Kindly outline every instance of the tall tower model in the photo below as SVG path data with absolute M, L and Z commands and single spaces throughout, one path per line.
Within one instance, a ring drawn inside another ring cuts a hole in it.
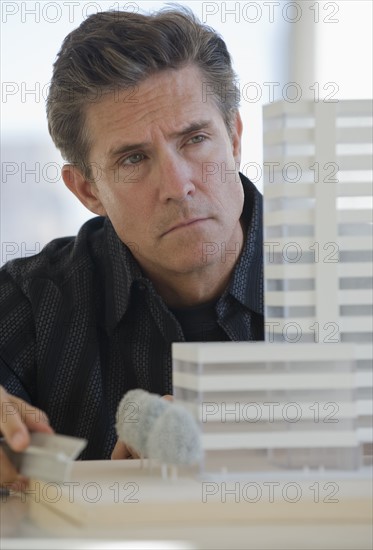
M 266 341 L 345 343 L 357 343 L 357 405 L 359 417 L 358 432 L 360 441 L 364 444 L 372 443 L 372 256 L 372 105 L 369 100 L 327 102 L 302 101 L 291 103 L 283 100 L 264 106 L 264 209 L 266 304 Z

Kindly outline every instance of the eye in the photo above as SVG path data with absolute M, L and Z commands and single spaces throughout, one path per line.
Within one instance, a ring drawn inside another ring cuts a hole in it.
M 197 135 L 190 138 L 189 142 L 196 143 L 200 143 L 206 140 L 206 136 L 202 135 Z
M 128 156 L 121 160 L 121 165 L 133 165 L 137 164 L 142 161 L 145 157 L 144 154 L 140 153 L 135 153 Z

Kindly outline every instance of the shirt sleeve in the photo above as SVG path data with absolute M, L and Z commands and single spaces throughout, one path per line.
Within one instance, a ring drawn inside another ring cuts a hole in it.
M 21 398 L 30 403 L 36 386 L 35 369 L 35 331 L 31 304 L 21 289 L 3 268 L 0 272 L 0 383 L 8 392 Z

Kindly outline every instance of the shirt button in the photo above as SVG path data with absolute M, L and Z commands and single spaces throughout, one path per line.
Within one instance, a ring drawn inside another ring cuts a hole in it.
M 146 287 L 144 283 L 139 283 L 138 285 L 138 289 L 142 291 L 143 291 L 147 288 Z

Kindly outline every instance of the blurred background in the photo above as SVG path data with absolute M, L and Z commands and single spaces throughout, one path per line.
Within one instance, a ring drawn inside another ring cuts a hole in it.
M 241 170 L 262 190 L 262 140 L 262 105 L 281 99 L 295 102 L 303 98 L 311 98 L 316 101 L 372 98 L 372 4 L 371 0 L 289 2 L 285 1 L 215 2 L 185 1 L 172 3 L 190 7 L 203 22 L 217 30 L 223 37 L 232 56 L 242 95 L 241 112 L 244 124 L 243 152 Z M 52 73 L 52 66 L 64 37 L 90 14 L 110 9 L 144 12 L 156 10 L 171 3 L 140 0 L 136 2 L 1 1 L 1 158 L 0 219 L 1 264 L 16 257 L 25 257 L 36 253 L 53 238 L 76 234 L 81 224 L 92 216 L 65 187 L 59 174 L 63 162 L 48 133 L 45 111 L 45 102 Z

